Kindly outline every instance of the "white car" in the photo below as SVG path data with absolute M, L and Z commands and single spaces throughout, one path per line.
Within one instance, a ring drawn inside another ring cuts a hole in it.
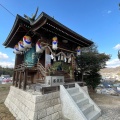
M 9 78 L 3 78 L 2 83 L 3 84 L 12 83 L 12 80 Z

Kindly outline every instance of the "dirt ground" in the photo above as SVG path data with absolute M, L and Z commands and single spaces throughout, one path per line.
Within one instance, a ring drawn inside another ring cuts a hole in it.
M 102 115 L 97 119 L 100 120 L 120 120 L 120 96 L 118 96 L 106 95 L 93 93 L 89 95 L 91 96 L 91 97 L 94 101 L 99 107 L 101 110 Z
M 97 94 L 92 92 L 91 94 L 90 92 L 90 95 L 93 100 L 101 109 L 102 111 L 102 117 L 99 118 L 99 120 L 105 120 L 106 117 L 106 120 L 111 120 L 113 119 L 109 119 L 110 115 L 108 114 L 113 114 L 113 118 L 114 117 L 113 120 L 119 120 L 120 120 L 120 119 L 118 119 L 119 116 L 116 115 L 119 115 L 120 113 L 120 96 L 115 96 L 107 95 Z M 15 119 L 11 113 L 9 111 L 4 104 L 4 102 L 9 92 L 9 87 L 10 89 L 11 84 L 6 84 L 4 85 L 0 84 L 0 120 L 15 120 Z M 116 116 L 117 116 L 117 119 L 114 119 Z M 114 112 L 115 110 L 115 114 Z M 113 113 L 110 113 L 111 112 Z
M 5 107 L 4 102 L 9 92 L 9 87 L 10 89 L 11 84 L 6 84 L 4 85 L 0 84 L 0 120 L 15 120 L 15 119 L 11 113 L 9 111 L 7 107 L 6 109 L 6 105 Z
M 120 104 L 120 96 L 107 95 L 94 93 L 90 93 L 91 98 L 93 99 L 96 104 L 97 102 L 97 105 L 112 105 L 116 106 L 116 105 Z

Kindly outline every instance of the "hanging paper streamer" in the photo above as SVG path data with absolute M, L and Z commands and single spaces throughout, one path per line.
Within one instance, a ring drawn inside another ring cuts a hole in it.
M 72 62 L 71 61 L 71 57 L 69 58 L 68 59 L 68 63 Z
M 51 59 L 54 59 L 53 55 L 51 53 Z
M 43 53 L 42 45 L 41 45 L 40 41 L 37 41 L 36 46 L 36 53 Z
M 66 56 L 64 59 L 64 62 L 67 62 Z
M 79 47 L 78 45 L 77 50 L 77 56 L 81 55 L 80 45 Z
M 51 54 L 51 55 L 51 59 L 54 61 L 56 61 L 56 57 L 52 55 L 54 54 Z
M 17 54 L 21 54 L 21 52 L 19 50 L 19 46 L 17 45 L 15 45 L 13 53 Z
M 56 57 L 54 56 L 53 60 L 56 61 Z
M 64 56 L 62 54 L 61 56 L 61 60 L 64 60 Z
M 60 56 L 58 56 L 58 62 L 60 60 Z
M 54 52 L 53 55 L 53 61 L 56 61 L 56 56 Z
M 19 41 L 18 43 L 19 51 L 25 51 L 25 49 L 23 45 L 23 41 Z
M 24 36 L 23 39 L 23 46 L 26 48 L 31 48 L 31 37 L 29 36 Z
M 52 44 L 52 48 L 53 50 L 57 50 L 58 41 L 57 37 L 53 37 L 52 41 L 53 39 Z

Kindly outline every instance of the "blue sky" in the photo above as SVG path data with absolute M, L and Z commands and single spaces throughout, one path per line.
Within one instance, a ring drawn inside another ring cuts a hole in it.
M 120 63 L 117 56 L 118 49 L 120 48 L 120 12 L 118 4 L 119 4 L 120 0 L 59 0 L 61 1 L 53 0 L 49 0 L 51 1 L 45 0 L 33 0 L 35 1 L 27 0 L 19 0 L 21 1 L 13 0 L 0 0 L 0 65 L 6 67 L 6 66 L 11 67 L 15 66 L 14 65 L 15 54 L 13 54 L 13 50 L 12 49 L 6 48 L 2 45 L 3 43 L 6 39 L 13 25 L 15 19 L 14 15 L 15 16 L 18 14 L 22 16 L 25 14 L 29 15 L 27 16 L 32 16 L 33 13 L 35 13 L 37 7 L 39 7 L 39 10 L 37 16 L 43 11 L 47 13 L 49 15 L 53 17 L 60 22 L 71 29 L 83 36 L 93 41 L 98 47 L 99 52 L 102 53 L 110 54 L 111 56 L 111 60 L 107 62 L 107 66 L 109 67 L 113 67 L 120 66 Z M 13 15 L 12 15 L 1 6 L 2 5 L 10 11 Z

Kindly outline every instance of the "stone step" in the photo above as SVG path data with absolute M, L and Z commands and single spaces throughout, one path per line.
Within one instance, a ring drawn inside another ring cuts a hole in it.
M 95 120 L 100 116 L 100 112 L 93 110 L 95 111 L 92 111 L 86 115 L 86 118 L 89 120 Z
M 71 119 L 63 118 L 58 119 L 61 120 L 69 120 Z
M 79 92 L 79 89 L 74 87 L 72 88 L 68 88 L 67 90 L 70 95 L 75 94 L 73 93 Z
M 90 104 L 86 104 L 80 108 L 85 116 L 90 112 L 94 110 L 94 105 Z
M 75 93 L 71 95 L 75 102 L 83 98 L 84 98 L 84 94 L 79 92 Z
M 84 95 L 85 93 L 81 91 L 80 90 L 80 89 L 76 87 L 71 87 L 73 88 L 68 88 L 66 89 L 70 95 L 71 97 L 79 108 L 86 118 L 88 120 L 97 120 L 97 118 L 102 114 L 98 111 L 95 111 L 95 107 L 94 104 L 90 103 L 89 102 L 89 97 L 88 97 Z
M 78 106 L 80 108 L 86 104 L 90 103 L 89 102 L 89 99 L 85 98 L 83 98 L 77 101 L 76 102 L 76 103 Z

